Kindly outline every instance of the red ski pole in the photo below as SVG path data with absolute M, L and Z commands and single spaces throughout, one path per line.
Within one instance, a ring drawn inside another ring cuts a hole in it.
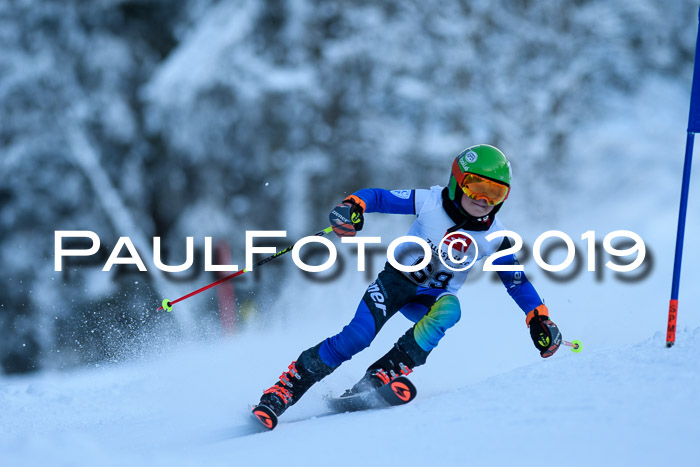
M 209 289 L 215 287 L 248 271 L 245 267 L 244 269 L 231 274 L 203 287 L 175 300 L 163 299 L 161 305 L 156 311 L 165 310 L 170 313 L 173 309 L 173 305 Z M 261 260 L 252 267 L 259 267 L 292 250 L 294 246 L 294 243 L 288 247 L 272 255 Z M 332 231 L 332 227 L 330 226 L 313 235 L 317 236 L 324 236 Z

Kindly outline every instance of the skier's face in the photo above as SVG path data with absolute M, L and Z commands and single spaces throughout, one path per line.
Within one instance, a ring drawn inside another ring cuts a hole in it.
M 462 208 L 469 214 L 475 217 L 482 217 L 487 215 L 493 210 L 495 206 L 488 205 L 485 199 L 481 198 L 477 200 L 473 200 L 467 196 L 462 196 L 461 203 Z

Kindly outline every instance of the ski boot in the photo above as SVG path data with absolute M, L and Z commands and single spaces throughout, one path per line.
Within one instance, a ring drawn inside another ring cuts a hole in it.
M 415 340 L 413 332 L 413 327 L 402 336 L 386 354 L 370 366 L 366 371 L 365 375 L 350 389 L 345 392 L 341 397 L 358 394 L 359 393 L 376 389 L 390 382 L 399 376 L 405 376 L 413 372 L 413 368 L 424 364 L 430 351 L 425 351 L 419 347 Z
M 263 392 L 259 404 L 252 408 L 253 415 L 269 429 L 273 429 L 277 423 L 277 418 L 300 399 L 303 394 L 314 384 L 332 372 L 334 368 L 328 366 L 318 357 L 320 344 L 303 352 L 298 359 L 290 364 L 287 371 L 283 372 L 275 384 Z
M 345 392 L 342 397 L 348 396 L 377 389 L 399 376 L 404 376 L 412 373 L 414 365 L 410 357 L 395 344 L 391 350 L 367 369 L 363 377 L 350 389 Z

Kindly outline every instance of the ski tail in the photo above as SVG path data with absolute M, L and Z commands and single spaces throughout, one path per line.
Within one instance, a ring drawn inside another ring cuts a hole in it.
M 409 379 L 405 377 L 401 377 L 393 380 L 387 385 L 389 390 L 378 390 L 378 394 L 390 405 L 398 405 L 407 403 L 413 400 L 417 394 L 416 388 Z
M 276 414 L 268 407 L 264 405 L 258 405 L 251 408 L 251 415 L 264 427 L 269 430 L 273 430 L 277 426 L 278 420 Z
M 413 400 L 417 394 L 417 389 L 409 379 L 404 376 L 400 376 L 386 384 L 376 389 L 360 393 L 328 398 L 327 402 L 332 411 L 339 412 L 349 412 L 367 410 L 396 406 L 405 404 Z

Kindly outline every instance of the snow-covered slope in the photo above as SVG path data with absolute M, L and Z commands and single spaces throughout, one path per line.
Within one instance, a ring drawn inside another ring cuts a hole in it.
M 652 62 L 672 62 L 672 56 L 631 53 L 605 62 L 641 80 L 634 96 L 618 95 L 603 85 L 582 89 L 574 75 L 596 78 L 596 63 L 562 36 L 560 54 L 576 57 L 573 75 L 553 73 L 547 66 L 513 68 L 533 79 L 522 81 L 505 72 L 482 87 L 479 80 L 494 76 L 480 71 L 464 94 L 421 87 L 422 73 L 393 79 L 406 66 L 419 66 L 442 79 L 453 75 L 414 57 L 414 48 L 400 40 L 414 23 L 400 21 L 369 27 L 365 40 L 331 41 L 323 93 L 314 85 L 281 103 L 270 98 L 295 124 L 288 137 L 296 149 L 306 139 L 331 141 L 321 113 L 307 110 L 352 83 L 361 83 L 362 67 L 348 66 L 349 81 L 333 79 L 340 60 L 359 44 L 384 72 L 372 76 L 368 93 L 349 92 L 340 141 L 351 141 L 350 149 L 333 145 L 331 162 L 311 151 L 287 178 L 264 175 L 273 188 L 287 186 L 297 200 L 328 189 L 341 193 L 336 177 L 320 177 L 339 163 L 350 166 L 369 161 L 387 188 L 410 188 L 397 166 L 404 166 L 405 145 L 415 145 L 405 160 L 421 162 L 419 188 L 447 181 L 440 161 L 458 147 L 498 136 L 514 156 L 514 194 L 498 216 L 530 243 L 545 230 L 560 229 L 572 237 L 583 254 L 582 233 L 595 229 L 598 239 L 617 228 L 641 234 L 653 255 L 648 278 L 626 283 L 601 266 L 601 278 L 584 270 L 569 282 L 552 281 L 524 255 L 520 258 L 566 339 L 582 339 L 585 347 L 580 355 L 563 349 L 549 360 L 541 360 L 531 343 L 521 313 L 499 284 L 475 275 L 461 292 L 463 318 L 412 377 L 419 389 L 418 399 L 406 407 L 363 413 L 326 416 L 323 395 L 345 390 L 410 324 L 399 315 L 386 325 L 371 347 L 316 386 L 284 416 L 275 432 L 249 435 L 247 409 L 301 351 L 340 329 L 350 318 L 368 280 L 358 273 L 324 285 L 286 276 L 276 305 L 261 305 L 260 329 L 208 343 L 182 344 L 166 351 L 147 333 L 138 360 L 94 368 L 21 377 L 0 376 L 0 466 L 36 466 L 345 465 L 465 465 L 686 466 L 699 464 L 700 296 L 697 248 L 692 242 L 700 233 L 700 172 L 693 172 L 676 347 L 665 349 L 663 336 L 670 285 L 690 75 L 667 81 L 641 72 Z M 183 161 L 191 157 L 207 186 L 234 187 L 243 195 L 223 196 L 216 190 L 191 207 L 171 198 L 179 193 L 195 198 L 182 184 L 167 192 L 165 218 L 181 219 L 169 236 L 226 234 L 259 227 L 247 213 L 270 215 L 260 194 L 260 171 L 245 172 L 268 151 L 266 133 L 252 130 L 273 127 L 258 98 L 261 91 L 274 96 L 285 88 L 316 82 L 303 67 L 269 66 L 253 53 L 233 54 L 231 48 L 249 28 L 238 29 L 258 6 L 257 2 L 221 2 L 192 33 L 192 41 L 167 61 L 144 91 L 148 123 L 159 130 L 168 147 L 184 149 L 168 161 L 176 179 L 185 180 Z M 48 335 L 58 316 L 80 310 L 63 306 L 71 298 L 51 276 L 52 259 L 26 274 L 43 278 L 35 294 L 46 310 L 38 328 Z M 26 242 L 56 227 L 51 203 L 20 197 L 51 229 L 7 229 L 16 239 L 3 242 L 10 272 L 27 258 Z M 15 178 L 16 186 L 61 186 L 46 193 L 48 198 L 65 196 L 69 207 L 79 198 L 65 181 L 64 171 L 31 168 L 26 178 Z M 556 184 L 538 183 L 553 167 L 530 167 L 533 160 L 557 150 L 549 144 L 563 134 L 571 134 Z M 363 235 L 390 238 L 405 234 L 409 217 L 369 215 Z M 603 15 L 611 2 L 582 2 L 586 22 L 604 31 L 647 23 L 618 22 L 615 15 Z M 131 151 L 126 168 L 133 198 L 144 199 L 140 151 Z M 469 119 L 469 129 L 444 130 L 444 116 L 462 116 L 464 103 L 489 110 Z M 396 106 L 428 115 L 426 129 L 413 140 Z M 492 63 L 521 63 L 519 53 L 496 36 Z M 300 215 L 278 226 L 293 232 L 324 221 L 325 217 Z M 106 293 L 105 278 L 70 292 L 87 301 Z M 373 149 L 352 160 L 354 128 L 371 129 L 361 140 Z M 578 125 L 588 105 L 603 106 L 605 118 Z M 129 118 L 105 118 L 105 127 L 127 135 Z M 33 133 L 22 133 L 32 148 L 48 126 L 38 119 Z M 76 216 L 63 228 L 97 228 L 94 212 L 81 224 Z M 229 126 L 241 132 L 234 147 L 218 143 Z M 480 60 L 444 60 L 431 52 L 425 56 L 451 66 L 467 66 Z M 176 297 L 204 284 L 181 284 L 165 296 Z M 624 7 L 648 18 L 654 14 L 640 2 Z M 466 29 L 449 20 L 448 36 L 463 37 Z M 485 87 L 502 105 L 482 105 Z M 13 325 L 17 332 L 28 328 L 23 310 Z M 553 116 L 547 103 L 559 101 L 569 103 Z M 376 48 L 373 30 L 387 37 L 384 48 Z M 608 57 L 610 40 L 592 51 Z M 695 5 L 689 39 L 681 43 L 695 41 Z M 113 57 L 96 43 L 101 62 Z M 519 31 L 547 31 L 517 22 Z M 20 149 L 4 161 L 20 161 Z M 233 88 L 235 105 L 223 98 Z M 675 29 L 646 28 L 662 35 Z M 158 332 L 159 342 L 177 339 Z M 386 50 L 411 54 L 410 61 Z M 226 183 L 212 183 L 214 175 L 225 177 Z M 642 33 L 638 37 L 650 41 L 657 35 Z M 220 24 L 235 27 L 220 34 Z M 229 198 L 230 206 L 211 200 Z M 453 49 L 438 47 L 449 58 Z M 565 63 L 549 53 L 545 59 Z M 71 83 L 64 95 L 73 98 Z
M 283 366 L 272 354 L 249 359 L 250 350 L 261 344 L 279 342 L 282 335 L 251 335 L 213 345 L 184 348 L 150 361 L 67 374 L 45 374 L 39 377 L 5 379 L 0 387 L 0 464 L 4 466 L 57 465 L 274 465 L 392 465 L 401 459 L 409 465 L 693 465 L 699 457 L 700 369 L 696 363 L 700 350 L 700 329 L 680 332 L 676 347 L 666 350 L 661 333 L 638 344 L 572 353 L 565 349 L 554 357 L 463 386 L 421 389 L 416 400 L 407 406 L 369 412 L 324 416 L 323 393 L 340 391 L 354 375 L 342 368 L 288 411 L 275 432 L 248 434 L 246 406 L 256 399 L 262 383 Z M 448 366 L 443 366 L 445 382 L 451 380 Z M 280 354 L 293 351 L 280 344 Z M 451 371 L 469 371 L 467 364 Z
M 267 310 L 265 327 L 223 340 L 178 347 L 166 353 L 153 342 L 142 351 L 143 359 L 115 365 L 62 373 L 45 372 L 35 376 L 0 378 L 0 466 L 146 465 L 150 466 L 239 465 L 392 465 L 403 459 L 407 465 L 638 465 L 696 465 L 700 455 L 700 400 L 697 389 L 700 385 L 700 317 L 696 311 L 698 272 L 687 265 L 684 270 L 677 345 L 669 350 L 664 347 L 664 328 L 672 257 L 680 158 L 686 91 L 656 84 L 639 97 L 639 115 L 652 115 L 633 144 L 639 165 L 613 166 L 609 172 L 594 171 L 594 167 L 608 167 L 620 134 L 632 134 L 638 126 L 620 111 L 604 123 L 579 131 L 587 162 L 579 170 L 589 170 L 592 175 L 610 177 L 610 191 L 562 193 L 559 221 L 552 225 L 536 219 L 529 221 L 514 208 L 505 213 L 512 225 L 531 237 L 549 228 L 560 228 L 575 237 L 592 228 L 603 234 L 620 227 L 640 233 L 655 254 L 655 265 L 646 281 L 629 284 L 617 281 L 606 271 L 603 282 L 584 272 L 570 283 L 551 283 L 535 267 L 528 267 L 528 275 L 536 281 L 566 339 L 583 339 L 585 349 L 578 355 L 563 349 L 549 360 L 540 359 L 530 341 L 521 315 L 501 286 L 482 277 L 468 284 L 459 296 L 463 303 L 463 318 L 412 377 L 419 389 L 418 399 L 406 407 L 363 413 L 327 416 L 322 395 L 343 391 L 410 325 L 398 315 L 386 325 L 369 350 L 355 357 L 317 386 L 287 412 L 274 432 L 246 436 L 247 409 L 301 351 L 336 331 L 349 320 L 367 282 L 362 275 L 349 275 L 342 281 L 343 300 L 337 300 L 340 283 L 310 284 L 290 278 L 276 306 L 288 308 L 288 314 Z M 387 236 L 405 231 L 394 218 L 375 216 L 362 234 Z M 699 231 L 698 219 L 690 209 L 686 239 Z M 653 178 L 665 188 L 663 195 L 645 188 Z M 692 264 L 695 252 L 686 246 L 686 264 Z M 697 206 L 699 190 L 691 190 L 691 206 Z M 614 177 L 634 172 L 635 177 Z

